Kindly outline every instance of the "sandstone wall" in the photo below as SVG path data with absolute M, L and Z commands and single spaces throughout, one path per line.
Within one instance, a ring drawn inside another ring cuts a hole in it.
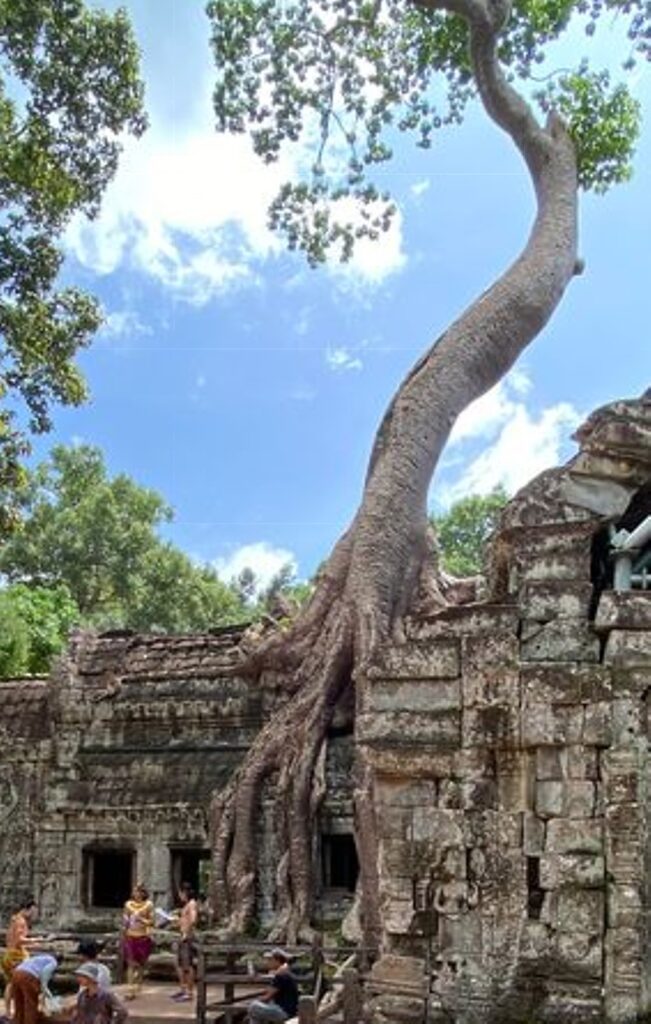
M 648 694 L 651 688 L 651 591 L 612 592 L 594 565 L 605 523 L 618 521 L 651 476 L 651 404 L 617 403 L 595 414 L 578 434 L 582 452 L 563 470 L 542 474 L 507 507 L 490 559 L 489 591 L 486 602 L 450 609 L 412 624 L 405 644 L 387 649 L 382 663 L 364 685 L 357 737 L 375 771 L 384 930 L 389 974 L 396 972 L 396 954 L 420 958 L 431 991 L 433 1020 L 460 1022 L 523 1020 L 633 1021 L 649 1004 L 649 899 Z M 376 1000 L 375 1022 L 422 1018 L 422 998 L 380 996 Z M 405 960 L 407 974 L 413 973 L 413 960 Z

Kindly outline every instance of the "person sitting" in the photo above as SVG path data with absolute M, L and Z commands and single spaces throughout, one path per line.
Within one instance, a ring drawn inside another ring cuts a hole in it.
M 289 967 L 289 957 L 282 949 L 274 948 L 271 952 L 264 955 L 271 960 L 271 982 L 269 988 L 257 999 L 251 1002 L 248 1007 L 248 1019 L 251 1024 L 262 1024 L 266 1022 L 281 1024 L 296 1015 L 298 1005 L 298 988 L 296 980 Z
M 88 961 L 76 969 L 74 973 L 80 987 L 76 1004 L 69 1019 L 70 1024 L 124 1024 L 130 1016 L 125 1006 L 110 987 L 100 987 L 103 978 L 102 965 L 92 961 Z

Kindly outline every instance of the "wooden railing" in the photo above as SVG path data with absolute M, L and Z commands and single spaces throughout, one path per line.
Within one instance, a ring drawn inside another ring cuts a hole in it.
M 273 944 L 243 941 L 227 945 L 204 942 L 200 943 L 197 971 L 197 1007 L 196 1024 L 212 1024 L 216 1020 L 223 1024 L 236 1024 L 245 1014 L 247 1004 L 270 985 L 270 975 L 260 971 L 259 964 L 265 954 L 271 951 Z M 354 954 L 365 969 L 369 959 L 369 952 L 362 949 L 325 948 L 318 942 L 311 946 L 290 946 L 287 951 L 292 960 L 292 972 L 296 978 L 300 990 L 298 1016 L 299 1024 L 310 1024 L 327 1018 L 319 1014 L 318 1005 L 324 989 L 324 965 L 335 957 L 344 958 Z M 341 978 L 332 980 L 343 985 L 342 1010 L 346 1024 L 357 1024 L 361 1018 L 361 976 L 355 968 L 347 968 Z M 208 986 L 223 987 L 223 998 L 210 999 Z

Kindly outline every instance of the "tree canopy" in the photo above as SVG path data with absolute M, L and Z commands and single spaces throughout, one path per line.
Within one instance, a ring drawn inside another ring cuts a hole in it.
M 39 609 L 61 610 L 61 632 L 63 637 L 72 622 L 101 628 L 116 627 L 173 632 L 199 631 L 249 618 L 236 591 L 221 581 L 212 567 L 198 565 L 159 535 L 160 528 L 172 518 L 172 511 L 159 494 L 134 482 L 125 473 L 109 478 L 101 451 L 88 445 L 74 448 L 54 447 L 51 458 L 29 473 L 20 493 L 21 523 L 0 549 L 0 571 L 9 585 L 1 592 L 0 616 L 19 647 Z M 44 661 L 32 643 L 26 657 L 30 665 Z
M 77 288 L 59 285 L 63 257 L 58 241 L 71 216 L 79 211 L 91 218 L 97 213 L 102 193 L 116 171 L 123 132 L 140 135 L 147 124 L 143 113 L 143 87 L 139 77 L 139 53 L 125 11 L 110 13 L 85 5 L 84 0 L 0 0 L 0 305 L 0 529 L 8 527 L 14 517 L 13 492 L 20 479 L 22 461 L 28 450 L 28 432 L 41 433 L 49 429 L 52 403 L 79 404 L 86 395 L 85 383 L 73 360 L 78 349 L 88 343 L 101 322 L 101 313 L 95 300 Z
M 270 224 L 285 233 L 290 248 L 303 249 L 312 265 L 324 260 L 333 245 L 347 260 L 358 237 L 374 237 L 389 224 L 395 209 L 390 197 L 373 182 L 373 170 L 391 159 L 398 133 L 411 133 L 421 148 L 432 147 L 439 129 L 461 122 L 468 103 L 478 95 L 480 86 L 471 55 L 468 9 L 482 15 L 482 4 L 440 0 L 303 0 L 288 4 L 271 0 L 211 0 L 207 9 L 212 21 L 217 77 L 215 105 L 220 130 L 249 133 L 255 150 L 266 163 L 276 161 L 283 146 L 300 141 L 313 145 L 300 180 L 286 183 L 270 209 Z M 495 55 L 511 81 L 521 80 L 543 114 L 555 109 L 563 116 L 575 146 L 579 184 L 601 192 L 630 176 L 640 108 L 622 82 L 613 82 L 610 73 L 580 56 L 575 67 L 551 75 L 543 85 L 535 85 L 535 74 L 550 45 L 571 27 L 583 28 L 587 45 L 603 14 L 625 19 L 630 43 L 629 67 L 637 57 L 649 58 L 651 17 L 646 0 L 491 0 L 486 9 L 500 30 Z M 357 215 L 351 215 L 351 198 L 357 202 Z
M 446 513 L 431 516 L 431 521 L 436 533 L 441 555 L 443 568 L 454 576 L 465 577 L 481 573 L 486 542 L 496 527 L 501 511 L 509 498 L 501 486 L 487 495 L 472 495 L 455 502 Z

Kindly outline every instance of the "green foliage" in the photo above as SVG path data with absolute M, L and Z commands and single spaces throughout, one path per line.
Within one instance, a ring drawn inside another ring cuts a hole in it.
M 502 488 L 498 488 L 486 496 L 469 496 L 453 504 L 447 513 L 431 517 L 431 521 L 436 531 L 442 558 L 442 567 L 454 576 L 461 577 L 474 575 L 481 572 L 485 543 L 495 528 L 501 511 L 508 500 L 506 492 Z
M 304 250 L 311 265 L 323 262 L 332 246 L 344 261 L 351 256 L 356 238 L 376 236 L 390 224 L 395 208 L 389 196 L 379 190 L 369 177 L 374 168 L 390 159 L 397 132 L 413 133 L 418 147 L 429 148 L 440 128 L 462 121 L 467 102 L 478 94 L 468 53 L 468 28 L 461 17 L 407 0 L 210 0 L 208 7 L 217 72 L 214 100 L 219 130 L 249 134 L 255 150 L 266 163 L 277 160 L 284 145 L 299 141 L 311 143 L 314 156 L 299 180 L 285 184 L 270 209 L 270 225 L 284 232 L 290 248 Z M 576 70 L 550 86 L 541 98 L 543 108 L 557 107 L 567 120 L 577 145 L 581 185 L 601 191 L 628 176 L 638 127 L 638 110 L 621 84 L 611 88 L 607 77 L 579 62 Z M 648 0 L 516 0 L 498 41 L 498 53 L 508 79 L 527 85 L 551 44 L 572 24 L 583 21 L 588 45 L 596 22 L 611 12 L 627 22 L 632 51 L 648 57 L 651 17 Z
M 61 652 L 65 646 L 70 628 L 80 620 L 80 613 L 67 588 L 62 585 L 49 588 L 28 586 L 24 584 L 17 584 L 0 591 L 0 677 L 4 678 L 47 673 L 54 656 Z
M 140 135 L 146 126 L 142 110 L 143 88 L 138 76 L 139 55 L 126 14 L 121 9 L 113 14 L 87 8 L 83 0 L 0 0 L 0 291 L 0 529 L 6 530 L 16 518 L 12 500 L 27 445 L 24 434 L 16 426 L 16 412 L 27 410 L 29 430 L 39 433 L 50 429 L 50 408 L 53 403 L 78 404 L 85 398 L 85 383 L 72 361 L 78 349 L 87 344 L 102 320 L 95 300 L 74 288 L 58 288 L 57 279 L 63 258 L 56 241 L 74 213 L 96 214 L 104 189 L 116 171 L 122 132 Z
M 140 486 L 123 473 L 109 479 L 100 450 L 86 445 L 75 448 L 55 447 L 50 459 L 29 475 L 21 493 L 22 523 L 0 550 L 0 571 L 11 585 L 20 583 L 33 588 L 54 588 L 64 585 L 78 609 L 80 622 L 102 628 L 122 626 L 136 629 L 176 632 L 202 630 L 247 618 L 237 594 L 223 583 L 212 568 L 197 566 L 182 552 L 160 539 L 158 530 L 173 517 L 170 508 L 156 492 Z

